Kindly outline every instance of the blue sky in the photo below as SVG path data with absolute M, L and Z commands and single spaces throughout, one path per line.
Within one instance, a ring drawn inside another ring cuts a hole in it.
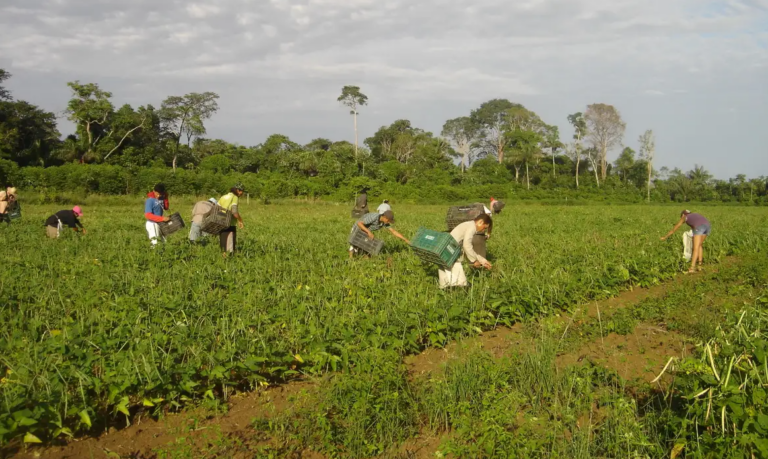
M 351 116 L 335 101 L 343 84 L 358 84 L 371 102 L 360 110 L 361 139 L 397 119 L 408 118 L 417 126 L 439 134 L 445 120 L 466 114 L 490 98 L 506 98 L 536 111 L 547 123 L 559 125 L 563 139 L 571 138 L 566 116 L 598 102 L 616 105 L 627 123 L 624 145 L 637 149 L 637 137 L 647 129 L 655 130 L 658 166 L 689 168 L 700 163 L 721 179 L 743 172 L 751 177 L 768 174 L 768 0 L 733 0 L 710 2 L 691 0 L 478 0 L 472 3 L 456 0 L 227 0 L 201 2 L 137 0 L 129 2 L 106 0 L 4 0 L 0 8 L 0 65 L 15 75 L 7 84 L 16 96 L 58 113 L 63 110 L 69 97 L 66 81 L 96 82 L 114 94 L 114 104 L 159 105 L 166 96 L 205 91 L 220 93 L 220 112 L 208 123 L 208 135 L 247 145 L 259 144 L 271 133 L 283 133 L 301 144 L 321 135 L 335 140 L 353 139 Z M 71 132 L 72 126 L 61 119 L 61 131 Z

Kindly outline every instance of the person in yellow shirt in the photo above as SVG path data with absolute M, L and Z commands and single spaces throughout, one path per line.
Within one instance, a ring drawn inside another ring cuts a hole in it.
M 219 206 L 231 212 L 233 217 L 237 220 L 237 228 L 234 224 L 220 233 L 220 245 L 224 258 L 229 253 L 234 253 L 236 249 L 236 231 L 238 226 L 242 230 L 244 227 L 243 221 L 238 208 L 239 199 L 244 193 L 244 189 L 243 185 L 239 184 L 231 188 L 230 193 L 223 196 L 218 200 Z

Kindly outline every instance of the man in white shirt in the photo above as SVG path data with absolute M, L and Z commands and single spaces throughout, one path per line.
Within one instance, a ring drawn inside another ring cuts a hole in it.
M 474 246 L 474 240 L 476 233 L 482 233 L 490 226 L 491 218 L 486 214 L 481 214 L 472 221 L 462 223 L 451 231 L 451 236 L 462 246 L 463 254 L 454 264 L 451 269 L 441 269 L 438 271 L 439 279 L 439 285 L 441 289 L 448 287 L 458 286 L 463 287 L 468 285 L 462 264 L 462 258 L 465 258 L 476 267 L 483 267 L 490 270 L 492 266 L 485 257 L 476 252 Z
M 384 199 L 382 203 L 378 206 L 377 211 L 380 215 L 387 211 L 391 211 L 392 210 L 388 200 Z

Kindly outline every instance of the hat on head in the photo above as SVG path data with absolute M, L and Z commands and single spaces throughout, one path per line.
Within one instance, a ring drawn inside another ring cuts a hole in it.
M 691 213 L 691 211 L 687 210 L 683 210 L 681 213 L 681 215 L 687 215 Z
M 214 198 L 212 197 L 208 199 L 208 201 L 216 205 L 218 205 L 218 201 Z
M 73 210 L 74 214 L 79 217 L 80 216 L 84 215 L 80 206 L 74 206 L 72 210 Z
M 395 221 L 394 215 L 392 211 L 390 210 L 388 210 L 381 214 L 381 215 L 385 217 L 392 223 L 396 222 Z
M 245 191 L 244 185 L 242 183 L 238 183 L 232 188 L 234 188 L 240 191 Z
M 388 199 L 384 199 L 383 202 L 384 203 L 389 203 L 389 200 Z

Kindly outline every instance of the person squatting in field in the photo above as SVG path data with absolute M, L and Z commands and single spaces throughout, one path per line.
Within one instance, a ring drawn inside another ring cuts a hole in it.
M 244 194 L 244 189 L 243 185 L 239 184 L 231 188 L 230 193 L 223 196 L 218 200 L 218 205 L 223 208 L 231 212 L 233 217 L 237 220 L 237 227 L 233 224 L 228 228 L 224 230 L 219 234 L 220 241 L 220 245 L 224 258 L 229 253 L 234 253 L 236 249 L 236 232 L 237 228 L 244 229 L 243 221 L 238 209 L 239 198 Z
M 168 210 L 169 206 L 168 196 L 164 184 L 160 183 L 155 186 L 153 190 L 147 194 L 147 198 L 145 202 L 144 213 L 146 220 L 145 227 L 153 249 L 157 244 L 159 239 L 164 242 L 166 238 L 162 235 L 158 223 L 170 221 L 169 217 L 163 215 L 164 210 Z
M 460 224 L 453 229 L 450 234 L 462 247 L 463 255 L 454 264 L 451 269 L 442 269 L 438 270 L 439 286 L 442 289 L 455 286 L 463 287 L 468 285 L 464 270 L 462 263 L 462 258 L 465 258 L 477 268 L 483 267 L 489 270 L 493 267 L 487 259 L 476 252 L 473 243 L 475 236 L 479 233 L 483 233 L 491 226 L 491 217 L 487 214 L 483 213 L 475 218 L 473 221 L 468 221 Z
M 693 213 L 688 210 L 681 211 L 681 218 L 669 233 L 661 238 L 662 242 L 672 235 L 685 223 L 692 227 L 693 237 L 693 248 L 690 267 L 687 273 L 694 273 L 696 270 L 696 264 L 699 263 L 699 270 L 703 260 L 703 244 L 706 239 L 711 233 L 711 224 L 707 218 L 702 215 L 697 213 Z
M 77 232 L 81 231 L 83 235 L 87 233 L 79 219 L 84 214 L 79 206 L 75 206 L 70 210 L 61 210 L 50 216 L 46 221 L 46 233 L 47 237 L 55 239 L 60 237 L 61 231 L 65 225 Z
M 203 218 L 219 203 L 215 198 L 210 198 L 209 200 L 197 202 L 193 207 L 192 212 L 191 225 L 189 235 L 190 242 L 195 242 L 203 236 L 208 236 L 209 234 L 202 231 Z
M 0 224 L 4 221 L 10 226 L 11 220 L 9 213 L 13 205 L 15 205 L 17 197 L 16 192 L 16 188 L 8 187 L 4 190 L 0 191 Z
M 402 240 L 410 245 L 410 241 L 397 231 L 393 229 L 390 225 L 394 224 L 395 219 L 392 210 L 388 210 L 380 214 L 376 212 L 366 214 L 358 220 L 352 228 L 353 232 L 356 225 L 361 230 L 366 233 L 370 240 L 374 239 L 373 231 L 377 231 L 383 228 L 387 228 L 392 235 Z M 352 258 L 355 254 L 359 252 L 359 249 L 351 245 L 349 246 L 349 257 Z

